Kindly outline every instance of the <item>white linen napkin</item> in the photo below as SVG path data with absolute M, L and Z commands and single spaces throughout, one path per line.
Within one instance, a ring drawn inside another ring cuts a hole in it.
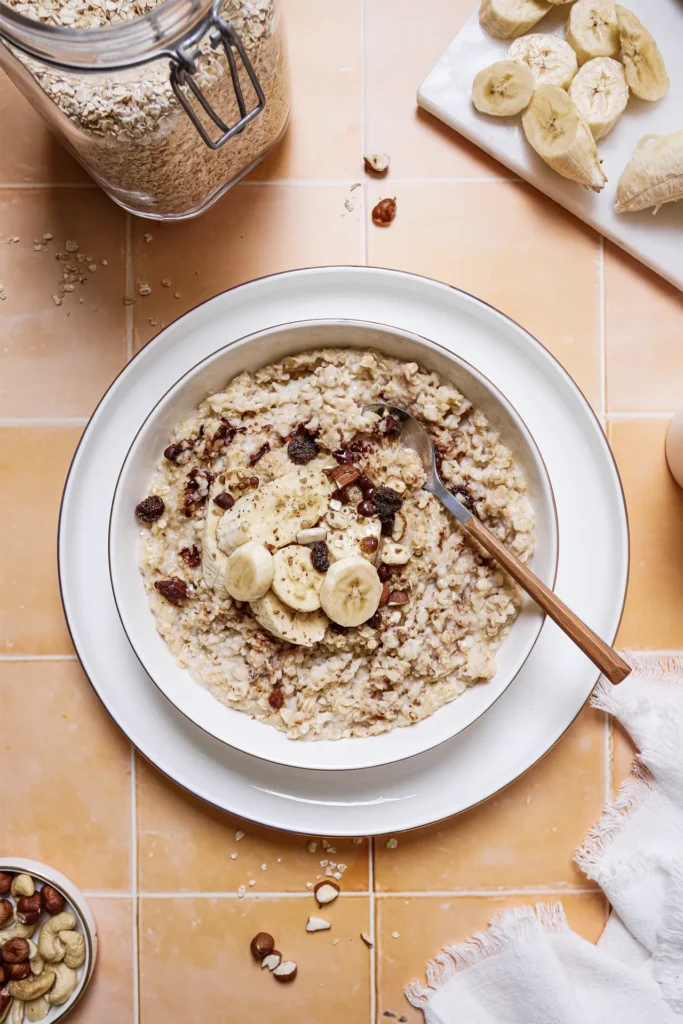
M 593 697 L 593 705 L 612 714 L 630 734 L 639 750 L 632 778 L 623 783 L 615 801 L 607 807 L 600 822 L 590 831 L 575 858 L 586 874 L 600 885 L 614 909 L 596 947 L 571 931 L 560 903 L 510 910 L 462 945 L 447 948 L 427 966 L 427 987 L 414 983 L 405 990 L 410 1003 L 423 1010 L 427 1024 L 679 1024 L 683 1021 L 683 656 L 665 657 L 640 652 L 625 656 L 634 671 L 616 688 L 602 679 Z

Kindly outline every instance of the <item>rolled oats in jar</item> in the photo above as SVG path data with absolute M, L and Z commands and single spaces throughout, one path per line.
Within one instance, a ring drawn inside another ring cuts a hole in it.
M 61 140 L 112 198 L 131 212 L 160 219 L 180 219 L 201 213 L 275 147 L 286 129 L 291 102 L 283 28 L 276 0 L 140 0 L 6 0 L 11 12 L 0 2 L 0 63 Z

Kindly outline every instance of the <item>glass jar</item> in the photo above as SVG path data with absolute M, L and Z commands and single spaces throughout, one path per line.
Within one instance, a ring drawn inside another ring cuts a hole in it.
M 286 129 L 290 107 L 290 90 L 283 27 L 276 0 L 167 0 L 146 14 L 103 27 L 68 27 L 37 21 L 0 2 L 0 64 L 61 141 L 112 199 L 134 214 L 155 219 L 184 219 L 204 211 L 276 146 Z M 73 10 L 61 7 L 60 17 L 73 21 Z M 17 5 L 40 11 L 39 0 Z M 154 0 L 139 0 L 135 9 L 150 7 Z

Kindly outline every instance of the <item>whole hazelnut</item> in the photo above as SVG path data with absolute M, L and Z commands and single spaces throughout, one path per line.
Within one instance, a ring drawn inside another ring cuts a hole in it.
M 42 913 L 42 904 L 40 892 L 36 891 L 33 896 L 21 896 L 17 901 L 16 907 L 17 915 L 17 920 L 22 924 L 31 925 L 37 923 Z
M 51 915 L 55 915 L 61 913 L 64 909 L 65 903 L 65 899 L 63 895 L 50 885 L 46 884 L 41 891 L 41 896 L 43 908 Z
M 274 939 L 269 933 L 259 932 L 252 940 L 250 944 L 250 951 L 255 960 L 261 962 L 267 956 L 273 952 L 275 945 Z
M 13 907 L 11 902 L 5 898 L 0 901 L 0 929 L 13 914 Z
M 395 219 L 397 207 L 395 198 L 386 198 L 379 201 L 372 210 L 372 220 L 375 225 L 380 226 L 387 226 Z
M 4 985 L 8 979 L 7 972 L 7 968 L 10 966 L 0 962 L 0 985 Z
M 31 972 L 30 964 L 28 960 L 17 963 L 4 965 L 7 981 L 21 981 L 28 977 Z
M 1 950 L 2 960 L 7 964 L 14 964 L 29 960 L 30 952 L 29 944 L 26 939 L 20 938 L 14 938 L 5 943 Z
M 5 895 L 10 891 L 12 880 L 12 875 L 8 873 L 4 872 L 0 872 L 0 895 Z

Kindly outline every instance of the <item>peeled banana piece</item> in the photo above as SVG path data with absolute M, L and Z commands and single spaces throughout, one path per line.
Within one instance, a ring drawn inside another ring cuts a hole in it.
M 620 5 L 616 5 L 616 16 L 626 80 L 634 95 L 644 100 L 656 101 L 662 98 L 669 90 L 669 77 L 660 51 L 653 37 L 644 27 L 634 13 Z
M 230 596 L 239 601 L 252 601 L 263 597 L 271 587 L 274 575 L 274 560 L 272 554 L 260 543 L 252 541 L 240 546 L 227 560 L 225 571 L 225 586 Z
M 570 10 L 565 30 L 566 40 L 576 52 L 579 66 L 594 58 L 604 56 L 615 59 L 619 57 L 621 50 L 621 44 L 614 0 L 578 0 Z
M 290 607 L 301 612 L 311 612 L 321 607 L 319 593 L 325 575 L 315 569 L 312 562 L 312 553 L 310 548 L 297 544 L 291 544 L 277 551 L 274 556 L 274 574 L 272 580 L 272 589 L 281 600 Z
M 224 599 L 229 596 L 225 584 L 225 570 L 227 562 L 227 556 L 217 547 L 217 531 L 223 513 L 214 503 L 214 498 L 226 488 L 217 479 L 210 488 L 207 500 L 205 521 L 202 540 L 202 574 L 207 587 L 215 592 L 220 599 Z
M 661 205 L 683 199 L 683 129 L 666 136 L 646 135 L 638 143 L 634 154 L 622 173 L 617 186 L 616 212 L 623 213 L 636 212 L 653 206 L 656 211 Z
M 239 499 L 232 508 L 225 512 L 220 520 L 217 531 L 217 545 L 224 553 L 229 554 L 248 541 L 256 541 L 275 550 L 294 542 L 299 531 L 316 525 L 327 509 L 330 485 L 322 469 L 306 466 L 263 485 Z
M 522 123 L 527 140 L 540 157 L 554 170 L 561 175 L 597 192 L 601 191 L 607 180 L 602 169 L 593 137 L 588 126 L 566 91 L 555 85 L 542 85 L 537 88 L 530 104 L 522 116 Z
M 333 563 L 328 570 L 320 590 L 320 599 L 322 607 L 331 620 L 340 625 L 350 627 L 357 626 L 368 620 L 377 610 L 382 593 L 382 585 L 375 567 L 360 556 L 350 556 Z
M 472 100 L 476 109 L 483 113 L 496 116 L 511 116 L 519 113 L 528 105 L 535 87 L 534 76 L 525 64 L 511 59 L 497 62 L 479 72 L 474 79 L 472 90 Z
M 297 612 L 281 601 L 271 589 L 264 597 L 251 603 L 251 610 L 258 623 L 276 638 L 296 645 L 310 647 L 322 640 L 329 623 L 326 615 L 320 610 L 310 613 Z
M 482 0 L 479 10 L 479 21 L 482 28 L 494 37 L 503 39 L 514 38 L 527 32 L 554 6 L 541 0 Z
M 607 57 L 600 57 L 589 61 L 583 65 L 572 82 L 569 91 L 569 95 L 588 125 L 595 140 L 603 139 L 612 129 L 625 109 L 629 98 L 629 91 L 622 63 Z
M 566 41 L 555 35 L 542 33 L 532 33 L 514 41 L 508 51 L 508 60 L 521 62 L 529 67 L 532 72 L 536 85 L 553 84 L 566 89 L 572 81 L 578 70 L 577 58 L 573 49 Z

